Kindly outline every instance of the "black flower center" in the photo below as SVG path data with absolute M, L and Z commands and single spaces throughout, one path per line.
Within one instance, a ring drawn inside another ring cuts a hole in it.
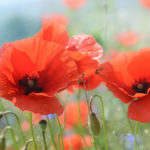
M 141 80 L 137 81 L 134 81 L 136 82 L 132 85 L 132 89 L 137 93 L 142 93 L 147 94 L 148 88 L 150 87 L 150 83 L 145 80 Z
M 25 89 L 25 93 L 23 94 L 28 95 L 32 92 L 39 93 L 43 91 L 43 88 L 38 86 L 38 78 L 35 76 L 33 76 L 25 75 L 23 78 L 18 81 L 18 84 L 24 88 Z

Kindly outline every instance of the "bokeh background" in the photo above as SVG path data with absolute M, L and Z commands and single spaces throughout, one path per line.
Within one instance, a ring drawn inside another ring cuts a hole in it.
M 67 19 L 67 29 L 70 37 L 73 35 L 80 33 L 85 33 L 93 35 L 103 48 L 104 50 L 104 59 L 109 59 L 115 55 L 123 51 L 138 50 L 141 48 L 150 46 L 150 10 L 141 4 L 139 0 L 88 0 L 86 4 L 82 7 L 77 9 L 72 9 L 64 5 L 64 3 L 60 0 L 0 0 L 0 46 L 5 43 L 25 38 L 30 37 L 39 32 L 43 18 L 46 17 L 58 15 L 64 15 Z M 130 150 L 134 149 L 134 132 L 135 122 L 128 120 L 126 113 L 127 105 L 122 104 L 119 100 L 114 97 L 112 93 L 108 91 L 104 85 L 100 85 L 97 89 L 88 92 L 89 95 L 100 94 L 104 101 L 106 121 L 107 131 L 110 149 L 113 150 Z M 150 145 L 149 141 L 150 137 L 150 123 L 144 124 L 140 123 L 139 126 L 137 141 L 138 145 L 138 150 L 150 150 Z M 22 122 L 28 119 L 28 113 L 22 112 L 7 101 L 5 100 L 1 100 L 0 110 L 3 111 L 3 105 L 6 110 L 11 110 L 17 114 Z M 22 141 L 20 140 L 15 119 L 10 115 L 8 118 L 15 132 L 19 147 L 22 147 Z M 66 103 L 77 99 L 77 91 L 73 94 L 66 92 L 62 93 L 61 97 Z M 96 140 L 99 146 L 99 149 L 104 150 L 104 136 L 102 130 L 101 133 Z M 40 134 L 40 130 L 37 124 L 35 122 L 35 129 L 39 145 L 42 140 Z M 7 145 L 9 150 L 13 149 L 11 137 L 8 133 Z M 2 130 L 6 125 L 5 119 L 1 119 L 0 124 L 0 130 Z M 95 107 L 95 111 L 101 120 L 101 110 L 99 107 Z M 31 135 L 30 131 L 23 129 L 27 140 Z M 53 130 L 57 133 L 56 121 L 52 119 Z M 77 127 L 68 132 L 70 133 L 80 133 Z M 51 140 L 47 132 L 47 141 L 52 141 Z M 84 92 L 82 92 L 82 99 L 85 100 Z M 53 149 L 50 142 L 49 143 L 49 149 Z M 88 136 L 90 136 L 90 132 L 85 131 Z M 97 100 L 95 106 L 99 105 Z M 25 123 L 24 128 L 28 126 Z M 31 145 L 29 149 L 33 149 Z M 63 133 L 67 136 L 68 133 Z

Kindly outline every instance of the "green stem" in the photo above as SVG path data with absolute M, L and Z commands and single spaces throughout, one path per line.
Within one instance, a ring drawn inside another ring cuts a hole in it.
M 138 129 L 139 124 L 138 121 L 136 123 L 134 135 L 135 136 L 134 141 L 134 150 L 137 150 L 137 144 L 136 140 Z
M 30 139 L 27 141 L 26 142 L 24 146 L 21 150 L 27 150 L 28 146 L 31 142 L 34 142 L 32 141 L 34 140 Z
M 79 120 L 79 125 L 81 129 L 83 129 L 81 117 L 80 104 L 81 93 L 82 91 L 80 88 L 78 91 L 77 97 L 78 109 L 79 116 L 78 120 L 79 118 L 78 122 Z M 83 134 L 83 130 L 80 131 L 82 131 L 81 136 L 83 139 L 83 141 L 86 147 L 89 149 L 85 139 L 85 136 Z
M 37 146 L 34 133 L 32 122 L 32 113 L 30 111 L 30 127 L 32 135 L 34 146 L 34 150 L 37 150 Z
M 46 116 L 48 124 L 48 126 L 51 138 L 53 144 L 55 148 L 55 150 L 57 150 L 57 146 L 54 138 L 53 131 L 51 126 L 50 121 L 48 117 L 49 116 Z
M 11 131 L 14 132 L 12 128 L 13 127 L 8 126 L 4 128 L 1 133 L 1 136 L 5 136 L 5 135 L 7 131 Z
M 5 110 L 4 115 L 8 114 L 12 114 L 16 119 L 20 132 L 24 145 L 25 143 L 25 139 L 21 126 L 20 121 L 17 115 L 14 113 L 10 111 L 6 111 Z
M 97 148 L 96 138 L 94 134 L 93 137 L 95 150 L 99 150 Z
M 104 136 L 105 144 L 105 149 L 108 150 L 108 141 L 106 129 L 106 125 L 104 111 L 104 106 L 103 101 L 101 97 L 102 96 L 96 95 L 92 96 L 92 97 L 90 101 L 90 111 L 92 111 L 92 107 L 91 109 L 92 105 L 92 102 L 95 97 L 98 97 L 100 101 L 102 113 L 102 117 L 103 127 Z
M 58 115 L 56 113 L 56 117 L 58 124 L 60 133 L 62 145 L 62 150 L 64 150 L 63 135 L 63 134 L 61 126 Z
M 81 93 L 81 89 L 78 90 L 77 101 L 78 107 L 79 119 L 78 117 L 79 121 L 78 119 L 80 126 L 82 126 L 81 116 L 80 105 L 80 101 Z
M 17 141 L 16 143 L 15 135 L 13 131 L 14 130 L 10 130 L 11 135 L 13 143 L 15 150 L 18 150 Z M 5 116 L 6 123 L 9 127 L 10 125 L 7 115 L 5 115 Z M 4 113 L 5 110 L 5 106 L 4 108 L 3 104 L 1 100 L 0 101 L 1 108 Z
M 46 138 L 45 137 L 45 132 L 42 132 L 42 134 L 44 145 L 44 150 L 47 150 Z

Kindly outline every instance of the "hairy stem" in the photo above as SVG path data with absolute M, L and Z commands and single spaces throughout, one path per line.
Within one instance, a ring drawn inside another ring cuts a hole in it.
M 30 128 L 31 132 L 34 145 L 34 150 L 37 150 L 37 146 L 34 133 L 32 122 L 32 113 L 30 111 Z

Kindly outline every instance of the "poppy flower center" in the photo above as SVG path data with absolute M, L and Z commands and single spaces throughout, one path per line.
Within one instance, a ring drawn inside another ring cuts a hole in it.
M 148 83 L 148 82 L 144 80 L 140 80 L 139 82 L 136 81 L 134 85 L 133 83 L 132 89 L 137 93 L 142 93 L 146 94 L 149 87 L 150 87 L 150 83 Z
M 35 76 L 33 76 L 25 75 L 23 78 L 18 81 L 18 84 L 24 88 L 25 89 L 25 93 L 23 94 L 28 95 L 32 92 L 39 93 L 43 91 L 43 88 L 38 86 L 38 81 L 39 79 Z

